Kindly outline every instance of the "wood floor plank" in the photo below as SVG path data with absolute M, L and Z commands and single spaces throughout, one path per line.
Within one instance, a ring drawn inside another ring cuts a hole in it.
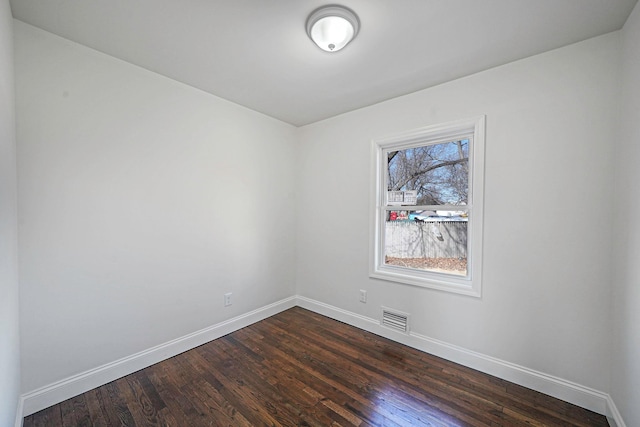
M 378 384 L 384 384 L 385 387 L 393 386 L 394 393 L 403 393 L 428 405 L 432 405 L 454 416 L 459 420 L 463 420 L 470 425 L 486 425 L 491 422 L 491 410 L 500 409 L 487 400 L 479 398 L 469 401 L 466 393 L 447 384 L 430 383 L 422 384 L 416 389 L 413 384 L 414 380 L 406 378 L 402 381 L 397 381 L 393 374 L 388 376 L 381 370 L 371 365 L 367 365 L 365 358 L 360 358 L 357 364 L 349 364 L 350 372 L 342 372 L 341 367 L 349 358 L 345 353 L 335 352 L 335 343 L 332 344 L 334 351 L 323 348 L 321 337 L 315 336 L 308 330 L 304 332 L 304 338 L 277 325 L 271 324 L 270 328 L 288 338 L 280 338 L 281 342 L 294 348 L 304 345 L 307 356 L 316 363 L 331 365 L 333 372 L 339 372 L 341 378 L 355 378 L 357 388 L 364 393 L 377 393 Z M 388 369 L 386 363 L 382 369 Z M 468 407 L 474 405 L 473 409 Z
M 128 408 L 136 424 L 140 426 L 146 425 L 155 426 L 159 426 L 160 422 L 158 419 L 158 409 L 156 409 L 144 391 L 135 374 L 133 374 L 115 381 L 122 394 Z
M 107 427 L 111 424 L 108 420 L 108 416 L 104 407 L 104 403 L 101 399 L 98 389 L 94 389 L 84 394 L 90 416 L 91 423 L 90 425 L 97 427 Z
M 120 419 L 120 415 L 109 397 L 109 391 L 106 385 L 94 390 L 97 399 L 101 406 L 103 413 L 106 417 L 108 426 L 118 426 L 122 425 Z
M 74 426 L 89 427 L 93 425 L 86 402 L 86 398 L 85 394 L 83 394 L 70 399 L 73 407 L 73 410 L 75 418 L 75 422 Z
M 38 412 L 30 416 L 25 418 L 23 423 L 23 427 L 62 427 L 62 421 L 61 406 L 62 405 L 58 404 Z
M 246 427 L 254 426 L 359 427 L 385 426 L 478 427 L 561 426 L 608 427 L 605 417 L 551 397 L 408 347 L 306 310 L 296 307 L 201 346 L 24 418 L 24 427 L 111 426 L 158 426 L 195 427 L 223 426 Z
M 303 412 L 297 404 L 296 399 L 287 399 L 285 402 L 285 397 L 281 396 L 273 386 L 261 378 L 258 370 L 237 352 L 237 349 L 227 343 L 225 339 L 221 339 L 219 345 L 212 349 L 215 356 L 227 360 L 225 371 L 222 375 L 228 379 L 233 379 L 236 385 L 247 391 L 253 396 L 257 403 L 266 408 L 270 415 L 278 424 L 285 425 L 295 425 L 295 420 L 301 420 L 314 426 L 328 425 L 318 420 L 312 420 L 312 423 L 306 420 Z
M 237 411 L 253 425 L 259 425 L 263 424 L 272 425 L 282 425 L 273 415 L 273 408 L 264 401 L 257 391 L 248 386 L 245 382 L 236 378 L 237 371 L 233 361 L 221 356 L 220 350 L 217 347 L 205 346 L 198 347 L 198 353 L 206 360 L 211 361 L 220 368 L 206 372 L 202 372 L 203 378 L 211 384 Z M 220 360 L 224 361 L 221 365 L 215 362 Z
M 292 387 L 278 388 L 278 383 L 283 380 L 280 375 L 276 376 L 270 370 L 265 368 L 263 358 L 243 345 L 242 341 L 236 340 L 230 335 L 221 340 L 221 348 L 228 356 L 242 361 L 242 365 L 250 369 L 240 371 L 240 376 L 263 396 L 269 399 L 270 405 L 283 410 L 284 414 L 288 419 L 288 423 L 295 423 L 298 419 L 310 425 L 325 426 L 335 422 L 345 425 L 354 425 L 349 421 L 350 417 L 345 418 L 343 412 L 332 410 L 329 401 L 325 400 L 324 408 L 317 406 L 317 401 L 310 401 L 305 398 L 308 394 L 304 393 L 291 393 Z M 357 425 L 361 424 L 361 420 L 357 420 Z
M 335 374 L 336 368 L 323 362 L 315 363 L 315 359 L 310 354 L 298 351 L 296 347 L 292 348 L 285 345 L 285 341 L 281 336 L 276 338 L 267 335 L 264 339 L 266 345 L 273 346 L 274 352 L 283 354 L 288 363 L 299 366 L 313 374 L 315 381 L 325 382 L 335 390 L 343 393 L 353 398 L 353 408 L 359 416 L 377 426 L 383 419 L 385 423 L 394 423 L 398 425 L 414 424 L 420 421 L 409 412 L 400 414 L 392 410 L 393 408 L 383 405 L 377 405 L 376 396 L 372 391 L 371 385 L 365 381 L 358 380 L 354 384 L 352 373 L 347 371 L 341 376 Z M 439 414 L 442 423 L 446 418 L 446 414 Z M 457 425 L 470 425 L 468 424 L 460 424 L 461 420 L 456 420 Z M 437 411 L 434 407 L 430 410 Z M 313 384 L 314 380 L 309 382 Z
M 121 379 L 102 386 L 106 392 L 108 397 L 108 401 L 107 405 L 111 406 L 116 413 L 119 425 L 126 427 L 132 427 L 137 426 L 127 406 L 127 403 L 122 392 L 116 382 L 123 380 Z
M 173 418 L 178 426 L 189 425 L 189 420 L 196 420 L 205 415 L 195 409 L 194 405 L 192 400 L 187 398 L 187 396 L 176 387 L 174 382 L 170 378 L 166 376 L 164 368 L 165 362 L 161 364 L 154 365 L 148 374 L 150 380 L 167 406 L 164 412 L 171 413 Z

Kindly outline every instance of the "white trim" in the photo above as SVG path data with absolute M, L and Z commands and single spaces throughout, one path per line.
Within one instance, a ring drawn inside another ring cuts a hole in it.
M 200 330 L 140 352 L 101 366 L 78 374 L 22 395 L 19 401 L 23 404 L 22 411 L 24 417 L 117 379 L 194 348 L 295 306 L 296 298 L 295 295 L 247 313 Z
M 370 232 L 369 247 L 369 277 L 476 297 L 481 297 L 482 268 L 484 183 L 485 130 L 486 115 L 430 126 L 391 136 L 371 140 Z M 384 170 L 387 166 L 387 151 L 406 149 L 420 146 L 453 141 L 459 138 L 468 138 L 470 142 L 469 147 L 469 200 L 464 209 L 470 213 L 468 225 L 468 237 L 467 276 L 463 277 L 428 271 L 422 271 L 384 264 L 385 243 L 384 238 L 385 228 L 384 213 L 390 209 L 386 201 L 387 187 Z
M 608 422 L 611 427 L 626 427 L 626 423 L 625 423 L 612 398 L 609 394 L 607 397 L 607 410 L 606 414 Z
M 616 408 L 608 394 L 567 380 L 460 347 L 413 332 L 405 334 L 382 327 L 379 321 L 298 295 L 298 305 L 302 307 L 323 315 L 332 318 L 414 348 L 517 384 L 557 398 L 604 415 L 610 406 Z M 618 427 L 624 427 L 624 424 L 618 423 Z
M 23 411 L 24 405 L 24 397 L 20 396 L 18 400 L 16 411 L 14 427 L 21 427 L 23 426 L 24 416 L 23 414 L 24 410 Z

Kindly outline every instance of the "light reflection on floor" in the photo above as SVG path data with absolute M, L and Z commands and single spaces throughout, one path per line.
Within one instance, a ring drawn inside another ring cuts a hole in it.
M 387 384 L 382 384 L 378 386 L 371 386 L 369 389 L 371 394 L 369 398 L 371 403 L 375 404 L 375 409 L 369 413 L 360 415 L 369 423 L 378 426 L 382 426 L 389 425 L 389 420 L 393 420 L 396 423 L 408 426 L 417 426 L 450 427 L 467 425 L 466 423 L 457 421 L 450 415 L 443 412 L 437 408 L 415 400 L 404 392 L 396 389 Z

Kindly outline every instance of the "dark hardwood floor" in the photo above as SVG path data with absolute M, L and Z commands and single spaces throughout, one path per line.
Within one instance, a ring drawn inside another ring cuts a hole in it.
M 300 308 L 293 308 L 270 318 L 24 418 L 24 426 L 292 426 L 608 426 L 605 417 L 528 389 L 421 352 Z

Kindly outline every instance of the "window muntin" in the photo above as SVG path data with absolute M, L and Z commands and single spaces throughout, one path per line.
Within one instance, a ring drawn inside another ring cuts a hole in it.
M 484 117 L 421 129 L 407 134 L 374 141 L 375 173 L 376 185 L 372 199 L 375 203 L 373 220 L 371 277 L 479 296 L 480 292 L 483 162 L 484 158 Z

